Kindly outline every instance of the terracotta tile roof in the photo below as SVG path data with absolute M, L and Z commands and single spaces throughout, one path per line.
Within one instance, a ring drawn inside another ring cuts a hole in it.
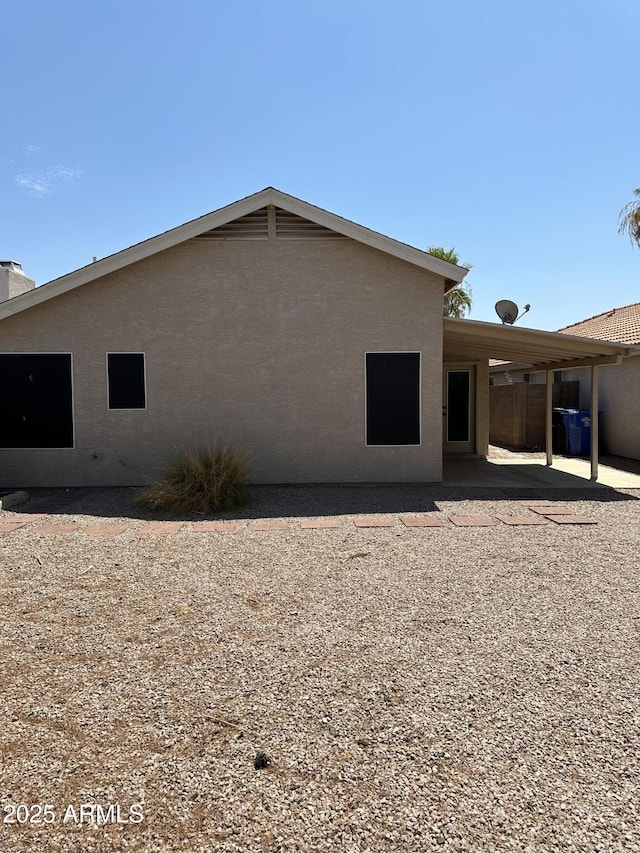
M 640 302 L 625 306 L 619 307 L 558 330 L 560 333 L 621 343 L 640 344 Z

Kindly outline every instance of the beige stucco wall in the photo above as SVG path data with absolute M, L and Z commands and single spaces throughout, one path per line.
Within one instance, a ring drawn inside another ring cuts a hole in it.
M 476 454 L 483 457 L 488 456 L 489 442 L 489 382 L 488 361 L 484 360 L 476 363 L 476 380 L 477 384 L 476 395 Z
M 633 459 L 640 459 L 640 357 L 631 357 L 623 360 L 620 365 L 599 367 L 599 408 L 603 413 L 600 420 L 600 443 L 602 452 Z M 580 408 L 591 409 L 591 377 L 589 368 L 581 368 L 571 371 L 563 371 L 563 378 L 580 380 Z
M 442 278 L 350 240 L 271 240 L 265 241 L 190 241 L 0 322 L 0 352 L 73 352 L 75 449 L 0 451 L 0 485 L 138 485 L 161 473 L 177 451 L 213 441 L 231 441 L 250 456 L 253 482 L 437 481 L 441 479 Z M 422 446 L 416 447 L 366 447 L 364 360 L 366 351 L 421 351 Z M 147 410 L 107 410 L 106 352 L 146 353 Z
M 599 367 L 599 408 L 603 413 L 600 420 L 600 452 L 640 460 L 640 356 L 624 359 L 620 365 Z M 562 400 L 554 399 L 554 405 L 573 407 L 589 410 L 591 406 L 591 368 L 562 369 L 562 387 L 571 392 Z M 495 386 L 505 384 L 506 380 L 503 371 L 491 371 Z M 524 370 L 514 370 L 508 372 L 514 383 L 523 381 Z M 579 400 L 571 399 L 574 389 L 567 384 L 579 382 Z M 546 373 L 532 374 L 536 382 L 546 382 Z M 554 383 L 554 396 L 556 388 L 561 384 Z

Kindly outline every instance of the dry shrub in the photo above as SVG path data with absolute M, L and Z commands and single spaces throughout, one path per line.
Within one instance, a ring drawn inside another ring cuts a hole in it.
M 149 509 L 174 514 L 202 513 L 206 514 L 237 509 L 248 502 L 248 460 L 230 445 L 226 445 L 221 449 L 210 447 L 182 454 L 168 473 L 145 488 L 138 499 L 138 504 Z

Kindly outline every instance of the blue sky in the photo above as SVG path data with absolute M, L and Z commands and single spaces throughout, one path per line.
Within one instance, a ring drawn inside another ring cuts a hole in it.
M 549 330 L 640 299 L 640 251 L 617 233 L 618 213 L 640 183 L 640 102 L 636 63 L 640 50 L 640 4 L 635 0 L 538 0 L 536 4 L 509 0 L 386 0 L 279 0 L 227 3 L 220 0 L 114 0 L 96 4 L 78 0 L 5 0 L 1 7 L 3 132 L 0 150 L 0 257 L 18 260 L 39 284 L 270 185 L 417 247 L 455 246 L 462 260 L 472 263 L 473 319 L 496 320 L 493 304 L 502 297 L 533 305 L 524 324 Z

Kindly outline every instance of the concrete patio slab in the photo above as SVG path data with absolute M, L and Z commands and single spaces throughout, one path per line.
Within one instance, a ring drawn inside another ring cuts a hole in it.
M 307 529 L 311 530 L 316 529 L 325 529 L 340 528 L 340 521 L 337 519 L 332 519 L 326 518 L 324 519 L 305 519 L 301 521 L 301 529 Z
M 603 465 L 599 466 L 598 481 L 590 480 L 590 462 L 584 459 L 563 457 L 555 458 L 552 467 L 546 466 L 544 458 L 525 459 L 520 455 L 513 458 L 498 458 L 486 460 L 470 457 L 445 458 L 443 465 L 443 480 L 445 486 L 477 486 L 507 489 L 530 489 L 605 488 L 623 488 L 640 489 L 640 475 Z
M 369 528 L 392 527 L 394 522 L 388 517 L 360 517 L 354 519 L 354 525 L 359 528 Z

